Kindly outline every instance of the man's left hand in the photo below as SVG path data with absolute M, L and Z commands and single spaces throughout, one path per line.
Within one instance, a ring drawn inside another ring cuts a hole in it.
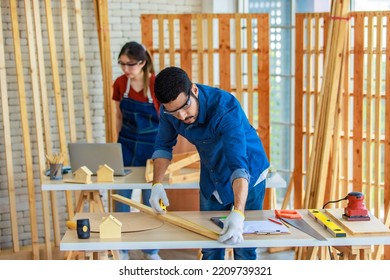
M 218 241 L 225 244 L 229 245 L 233 245 L 241 243 L 243 240 L 243 233 L 244 223 L 245 217 L 243 213 L 237 210 L 233 210 L 228 216 L 224 222 L 224 226 L 219 238 Z

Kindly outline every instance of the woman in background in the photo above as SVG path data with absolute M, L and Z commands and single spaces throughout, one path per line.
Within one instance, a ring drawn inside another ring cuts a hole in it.
M 158 130 L 160 105 L 155 96 L 154 91 L 155 74 L 151 56 L 144 46 L 136 42 L 132 41 L 125 44 L 120 51 L 118 58 L 118 62 L 124 74 L 118 77 L 113 84 L 113 95 L 112 99 L 115 101 L 116 113 L 116 127 L 118 134 L 118 141 L 122 146 L 124 166 L 146 166 L 146 161 L 151 158 L 156 135 Z M 158 250 L 143 250 L 145 259 L 156 260 L 161 260 L 158 254 Z M 151 191 L 150 189 L 142 189 L 142 200 L 145 205 L 150 206 L 149 202 Z M 119 202 L 115 202 L 115 211 L 120 212 L 130 212 L 129 206 Z M 132 189 L 127 190 L 117 190 L 116 193 L 130 199 L 132 195 Z M 128 251 L 121 251 L 121 259 L 128 259 Z

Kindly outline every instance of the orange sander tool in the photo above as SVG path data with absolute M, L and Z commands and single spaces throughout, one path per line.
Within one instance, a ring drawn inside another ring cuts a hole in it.
M 363 193 L 359 192 L 349 192 L 347 196 L 348 203 L 344 210 L 343 218 L 349 221 L 365 221 L 370 220 L 370 217 L 363 201 L 364 201 L 364 197 Z

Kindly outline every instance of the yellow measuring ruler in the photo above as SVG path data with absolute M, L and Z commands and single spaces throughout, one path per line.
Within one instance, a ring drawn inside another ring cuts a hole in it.
M 346 237 L 346 232 L 342 229 L 336 224 L 327 217 L 324 213 L 319 210 L 313 209 L 309 209 L 308 211 L 310 216 L 314 218 L 317 222 L 324 226 L 334 237 Z

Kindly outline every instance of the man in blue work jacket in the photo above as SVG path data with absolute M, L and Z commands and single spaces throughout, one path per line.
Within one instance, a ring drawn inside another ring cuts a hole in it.
M 179 134 L 195 145 L 200 156 L 201 169 L 200 182 L 200 211 L 231 210 L 224 223 L 224 227 L 220 235 L 219 241 L 229 245 L 235 245 L 243 241 L 243 230 L 245 217 L 244 210 L 262 210 L 265 190 L 265 179 L 268 171 L 269 163 L 261 141 L 256 132 L 249 122 L 237 99 L 230 93 L 222 90 L 204 85 L 192 83 L 185 71 L 176 67 L 167 67 L 157 75 L 155 82 L 155 94 L 158 100 L 162 105 L 160 109 L 160 124 L 152 157 L 154 161 L 153 183 L 150 201 L 152 208 L 163 215 L 164 211 L 159 204 L 160 199 L 168 207 L 169 202 L 162 183 L 166 171 L 172 158 L 172 150 L 176 143 Z M 256 248 L 234 248 L 234 260 L 256 260 Z M 224 259 L 225 249 L 202 249 L 202 259 L 211 260 Z

